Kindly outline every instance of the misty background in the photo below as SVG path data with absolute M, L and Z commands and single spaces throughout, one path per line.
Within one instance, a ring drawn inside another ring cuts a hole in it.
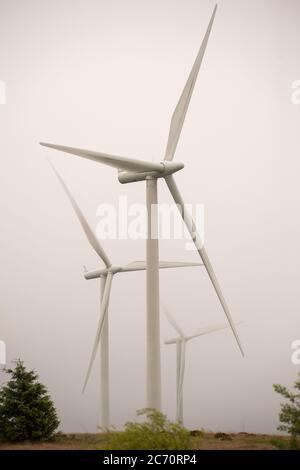
M 58 169 L 94 228 L 97 224 L 96 210 L 100 203 L 118 204 L 119 196 L 128 195 L 128 204 L 145 201 L 145 183 L 119 185 L 115 169 L 38 146 L 43 141 L 136 158 L 160 161 L 164 154 L 170 120 L 204 35 L 215 3 L 210 0 L 26 0 L 0 0 L 0 77 L 7 85 L 7 103 L 0 106 L 0 169 L 1 252 L 0 339 L 7 343 L 7 362 L 21 357 L 29 368 L 36 368 L 57 405 L 63 431 L 96 431 L 99 405 L 99 361 L 96 365 L 84 396 L 81 392 L 99 316 L 100 280 L 84 281 L 82 265 L 94 270 L 103 266 L 86 239 L 68 201 L 46 160 L 48 156 Z M 185 168 L 175 176 L 186 203 L 205 205 L 205 244 L 235 321 L 243 321 L 238 330 L 246 355 L 243 360 L 229 329 L 203 337 L 188 343 L 184 396 L 184 414 L 187 427 L 229 431 L 276 432 L 280 399 L 272 389 L 273 382 L 291 386 L 300 370 L 291 360 L 291 342 L 300 338 L 299 240 L 300 174 L 299 133 L 300 106 L 291 104 L 292 82 L 300 78 L 300 3 L 296 0 L 221 0 L 174 160 L 185 162 Z M 136 272 L 114 278 L 109 312 L 111 367 L 111 422 L 120 427 L 145 405 L 146 374 L 145 367 L 146 336 L 145 273 Z M 224 323 L 225 316 L 204 268 L 165 270 L 160 273 L 161 298 L 187 334 L 200 327 Z M 175 347 L 162 345 L 163 409 L 171 419 L 175 416 Z M 102 244 L 115 265 L 145 258 L 145 241 L 103 240 Z M 160 259 L 199 261 L 196 252 L 185 250 L 186 240 L 160 241 Z M 163 316 L 161 320 L 162 341 L 175 333 Z M 159 180 L 159 202 L 172 202 L 165 185 Z

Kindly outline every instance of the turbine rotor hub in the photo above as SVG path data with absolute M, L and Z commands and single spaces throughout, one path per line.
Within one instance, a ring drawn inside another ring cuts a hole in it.
M 160 178 L 169 176 L 174 173 L 184 168 L 184 164 L 179 162 L 165 161 L 161 161 L 161 171 L 148 171 L 142 172 L 124 171 L 120 171 L 118 175 L 119 182 L 123 184 L 140 181 L 146 180 L 148 178 Z

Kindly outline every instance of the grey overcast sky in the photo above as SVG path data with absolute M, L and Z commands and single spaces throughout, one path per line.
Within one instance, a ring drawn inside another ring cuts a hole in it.
M 137 158 L 161 160 L 165 148 L 171 114 L 177 102 L 206 29 L 215 3 L 210 0 L 0 0 L 0 77 L 7 85 L 7 103 L 0 106 L 0 170 L 1 254 L 0 338 L 6 342 L 8 362 L 20 356 L 28 366 L 36 368 L 53 396 L 65 431 L 96 431 L 99 403 L 98 362 L 84 396 L 81 391 L 99 313 L 99 282 L 83 280 L 82 264 L 91 269 L 102 266 L 87 242 L 67 200 L 45 158 L 49 156 L 63 176 L 94 228 L 97 224 L 96 209 L 103 202 L 118 204 L 119 195 L 127 195 L 129 202 L 144 202 L 144 183 L 120 186 L 114 169 L 38 146 L 40 140 Z M 299 0 L 221 0 L 175 158 L 186 166 L 176 177 L 187 203 L 204 203 L 206 246 L 235 320 L 245 322 L 238 329 L 247 356 L 242 360 L 229 329 L 188 344 L 185 390 L 185 425 L 225 431 L 276 432 L 280 399 L 273 391 L 272 383 L 292 385 L 300 369 L 291 362 L 291 342 L 300 338 L 299 240 L 300 232 L 299 137 L 300 105 L 291 104 L 292 83 L 300 78 L 300 4 Z M 131 273 L 115 279 L 110 307 L 112 423 L 117 426 L 134 417 L 135 410 L 145 406 L 145 274 Z M 201 326 L 225 322 L 225 317 L 203 268 L 161 272 L 161 296 L 187 333 Z M 163 409 L 172 419 L 175 412 L 175 347 L 162 345 L 163 375 Z M 143 241 L 106 240 L 102 243 L 115 264 L 145 258 L 145 245 Z M 185 250 L 185 241 L 161 241 L 161 258 L 197 261 L 196 253 Z M 171 202 L 165 186 L 159 181 L 160 202 Z M 162 317 L 162 340 L 174 333 Z

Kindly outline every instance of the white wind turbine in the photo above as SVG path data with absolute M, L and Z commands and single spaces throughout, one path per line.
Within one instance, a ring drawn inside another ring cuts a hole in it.
M 146 196 L 148 216 L 147 261 L 147 406 L 152 408 L 161 409 L 161 371 L 160 348 L 159 299 L 159 260 L 157 230 L 157 193 L 157 182 L 158 178 L 164 178 L 195 245 L 209 276 L 243 356 L 243 351 L 228 307 L 215 274 L 193 220 L 185 208 L 184 201 L 175 182 L 173 174 L 183 168 L 185 164 L 173 162 L 175 152 L 198 73 L 205 51 L 218 5 L 216 5 L 196 59 L 171 120 L 168 140 L 164 159 L 158 163 L 110 155 L 93 151 L 41 142 L 41 145 L 75 155 L 113 167 L 117 169 L 119 182 L 126 183 L 146 180 Z M 110 279 L 106 280 L 105 292 L 110 291 Z M 99 324 L 99 337 L 103 326 L 103 317 Z M 108 295 L 104 293 L 104 299 Z
M 48 161 L 64 190 L 75 212 L 89 242 L 105 265 L 104 268 L 89 272 L 85 270 L 84 277 L 89 280 L 90 279 L 100 278 L 101 300 L 101 308 L 100 321 L 97 332 L 83 390 L 85 390 L 96 355 L 99 344 L 100 342 L 100 385 L 101 389 L 100 398 L 100 423 L 102 428 L 105 429 L 109 427 L 110 423 L 109 410 L 110 412 L 109 387 L 109 334 L 108 307 L 110 298 L 111 286 L 114 275 L 118 273 L 146 270 L 146 261 L 137 261 L 124 265 L 113 265 L 107 255 L 99 241 L 92 230 L 77 203 L 60 175 L 52 163 Z M 183 262 L 161 261 L 158 268 L 166 268 L 189 267 L 202 265 L 202 263 Z
M 220 325 L 208 327 L 201 328 L 197 330 L 194 334 L 190 335 L 185 335 L 185 334 L 169 311 L 164 307 L 163 310 L 166 316 L 170 323 L 178 333 L 178 336 L 165 341 L 165 344 L 169 345 L 172 344 L 176 344 L 176 421 L 183 423 L 183 388 L 185 368 L 186 350 L 186 346 L 187 342 L 195 338 L 228 328 L 230 325 Z

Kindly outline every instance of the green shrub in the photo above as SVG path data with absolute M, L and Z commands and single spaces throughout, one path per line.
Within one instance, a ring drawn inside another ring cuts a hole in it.
M 132 422 L 125 423 L 124 431 L 118 432 L 112 432 L 109 441 L 108 450 L 188 450 L 190 442 L 190 432 L 178 423 L 173 423 L 168 420 L 164 414 L 154 409 L 147 408 L 138 411 L 136 416 L 146 416 L 146 421 L 142 423 Z
M 14 441 L 50 439 L 54 434 L 59 424 L 59 422 L 54 405 L 44 385 L 38 382 L 38 375 L 33 371 L 27 371 L 22 361 L 18 360 L 14 369 L 8 369 L 4 371 L 11 376 L 7 384 L 0 389 L 0 438 L 3 440 Z
M 277 438 L 272 438 L 270 441 L 271 444 L 275 447 L 280 450 L 287 450 L 288 446 L 288 443 L 281 440 Z
M 285 440 L 281 440 L 277 438 L 274 438 L 270 440 L 270 443 L 275 447 L 280 450 L 298 450 L 299 448 L 298 443 L 291 439 L 290 441 Z
M 293 449 L 296 449 L 300 447 L 299 439 L 300 437 L 300 373 L 299 375 L 299 379 L 295 382 L 294 387 L 297 393 L 292 393 L 285 387 L 278 384 L 274 384 L 274 390 L 285 398 L 288 402 L 281 405 L 281 410 L 279 415 L 279 419 L 282 424 L 278 426 L 278 430 L 285 431 L 291 436 L 289 447 Z

